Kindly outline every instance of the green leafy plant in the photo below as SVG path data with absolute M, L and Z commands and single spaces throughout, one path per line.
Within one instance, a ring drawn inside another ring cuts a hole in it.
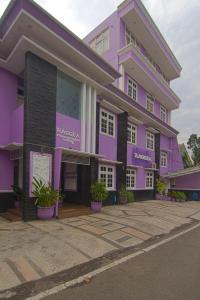
M 15 195 L 16 199 L 16 200 L 21 201 L 23 197 L 23 190 L 17 185 L 13 185 L 11 186 L 13 189 L 13 191 Z
M 41 207 L 50 207 L 54 205 L 55 203 L 59 198 L 59 193 L 58 191 L 53 189 L 53 188 L 50 184 L 46 185 L 40 180 L 38 180 L 35 178 L 34 177 L 33 183 L 34 189 L 33 194 L 36 198 L 35 204 Z
M 171 191 L 170 193 L 171 197 L 176 199 L 176 201 L 178 201 L 182 202 L 186 201 L 187 198 L 185 193 L 180 191 Z
M 130 203 L 134 202 L 134 193 L 132 191 L 128 191 L 127 194 L 128 203 Z
M 167 187 L 166 184 L 166 183 L 159 179 L 157 179 L 156 182 L 156 189 L 157 193 L 161 194 L 162 196 L 165 192 Z
M 128 199 L 128 194 L 130 196 L 128 191 L 127 191 L 125 186 L 123 185 L 122 185 L 119 191 L 119 197 L 127 197 Z
M 101 202 L 105 200 L 108 196 L 108 191 L 107 191 L 104 183 L 98 181 L 96 182 L 95 183 L 91 185 L 90 191 L 92 198 L 93 201 L 97 202 Z

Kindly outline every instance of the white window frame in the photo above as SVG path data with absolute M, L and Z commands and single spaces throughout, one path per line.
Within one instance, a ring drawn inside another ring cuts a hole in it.
M 106 110 L 101 108 L 100 111 L 100 134 L 106 135 L 110 137 L 115 137 L 115 124 L 116 126 L 115 118 L 115 114 L 111 113 L 110 112 Z M 106 122 L 106 132 L 102 131 L 102 120 L 103 118 Z M 109 133 L 109 123 L 113 124 L 113 135 Z M 102 113 L 106 114 L 108 116 L 102 116 Z M 113 119 L 114 120 L 109 119 L 110 115 Z
M 135 190 L 136 188 L 136 171 L 135 169 L 127 168 L 126 173 L 126 186 L 127 190 Z M 134 184 L 131 183 L 135 182 L 134 183 Z M 128 179 L 129 177 L 129 181 Z
M 155 147 L 155 135 L 151 132 L 150 131 L 146 131 L 146 147 L 149 151 L 150 150 L 154 151 Z M 151 145 L 152 143 L 152 147 L 149 147 L 149 140 Z
M 94 50 L 100 55 L 104 54 L 105 52 L 109 50 L 110 46 L 110 32 L 109 28 L 107 28 L 95 37 L 90 43 L 90 47 Z M 97 48 L 102 42 L 101 51 L 97 50 L 99 48 Z
M 163 122 L 167 123 L 167 110 L 164 106 L 160 106 L 160 117 Z
M 146 94 L 146 108 L 149 112 L 154 113 L 154 105 L 155 101 L 154 97 L 148 94 Z M 152 110 L 151 108 L 152 106 Z
M 129 122 L 128 121 L 127 132 L 127 141 L 128 143 L 136 145 L 137 143 L 137 126 Z M 129 137 L 130 135 L 130 139 L 129 141 Z
M 128 77 L 127 80 L 127 92 L 128 96 L 132 98 L 133 100 L 137 102 L 138 96 L 138 86 L 137 84 L 132 78 Z M 129 86 L 131 89 L 131 94 L 129 94 Z M 135 92 L 135 96 L 134 98 L 134 94 Z
M 105 184 L 106 190 L 111 191 L 115 190 L 115 167 L 110 165 L 102 164 L 100 164 L 99 167 L 99 175 L 98 177 L 100 182 L 104 182 Z M 111 175 L 112 173 L 112 187 L 108 187 L 108 175 Z M 104 175 L 105 179 L 105 183 L 104 181 L 102 181 L 101 175 Z M 106 170 L 102 170 L 103 167 Z M 109 171 L 112 170 L 112 172 Z
M 168 156 L 167 152 L 161 151 L 160 156 L 160 163 L 161 167 L 167 167 L 168 165 Z
M 146 171 L 145 178 L 145 188 L 148 189 L 154 189 L 154 172 L 152 171 Z

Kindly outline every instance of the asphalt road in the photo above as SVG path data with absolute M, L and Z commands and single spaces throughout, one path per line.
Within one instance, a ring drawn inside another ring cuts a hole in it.
M 199 227 L 163 245 L 156 248 L 114 268 L 104 272 L 92 279 L 90 283 L 67 289 L 55 295 L 45 298 L 49 300 L 65 300 L 108 300 L 112 299 L 117 300 L 191 300 L 200 300 L 200 227 Z

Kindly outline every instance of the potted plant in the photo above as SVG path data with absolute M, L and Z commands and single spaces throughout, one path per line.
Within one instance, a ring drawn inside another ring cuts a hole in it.
M 165 197 L 164 197 L 166 189 L 166 183 L 159 179 L 157 179 L 156 182 L 156 199 L 159 200 L 165 200 Z
M 23 196 L 23 192 L 21 188 L 17 185 L 12 185 L 13 191 L 15 196 L 15 200 L 14 204 L 15 208 L 19 208 L 20 207 Z
M 37 205 L 37 215 L 39 219 L 43 219 L 44 220 L 52 218 L 54 214 L 54 210 L 56 201 L 59 199 L 59 193 L 58 191 L 53 189 L 53 188 L 50 184 L 46 185 L 40 180 L 37 180 L 35 177 L 33 183 L 34 189 L 33 194 L 36 198 L 35 204 Z
M 91 209 L 95 212 L 100 212 L 102 207 L 102 201 L 104 201 L 108 196 L 108 192 L 105 187 L 104 183 L 98 181 L 91 185 L 91 189 L 90 190 L 92 198 L 91 205 Z
M 184 192 L 178 191 L 177 194 L 177 201 L 180 202 L 185 202 L 186 200 L 186 194 Z
M 127 191 L 125 186 L 123 185 L 122 185 L 119 191 L 119 203 L 122 204 L 127 204 L 128 202 L 128 195 L 130 198 L 129 193 L 128 191 Z

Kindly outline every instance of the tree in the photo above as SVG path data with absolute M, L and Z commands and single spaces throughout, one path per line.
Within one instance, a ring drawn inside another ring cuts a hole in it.
M 189 139 L 187 143 L 188 147 L 192 152 L 192 158 L 194 162 L 194 165 L 200 165 L 200 137 L 197 136 L 197 134 L 192 134 Z

